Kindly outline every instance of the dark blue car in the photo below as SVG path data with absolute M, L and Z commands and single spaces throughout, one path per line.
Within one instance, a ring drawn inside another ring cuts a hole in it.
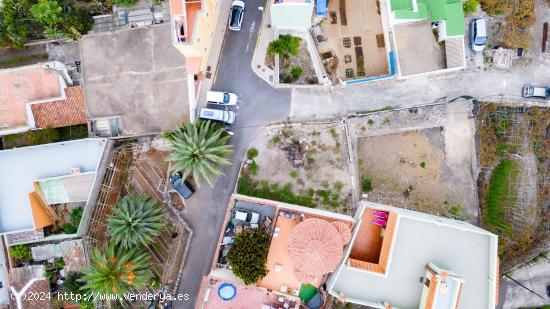
M 185 199 L 189 198 L 194 192 L 195 191 L 191 185 L 187 180 L 182 180 L 181 174 L 179 173 L 174 173 L 170 178 L 170 182 L 173 188 Z

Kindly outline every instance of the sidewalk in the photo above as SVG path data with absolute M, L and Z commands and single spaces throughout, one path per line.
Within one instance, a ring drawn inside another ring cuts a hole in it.
M 227 16 L 229 16 L 231 1 L 221 1 L 219 17 L 214 32 L 211 49 L 207 63 L 207 68 L 210 67 L 210 78 L 205 77 L 202 81 L 196 97 L 197 103 L 196 105 L 198 109 L 207 105 L 206 94 L 211 88 L 217 76 L 218 65 L 223 47 L 225 35 L 227 28 Z
M 268 4 L 264 9 L 261 28 L 259 31 L 260 32 L 257 40 L 251 65 L 254 73 L 264 80 L 270 85 L 274 88 L 275 76 L 275 70 L 265 65 L 266 54 L 269 43 L 275 39 L 276 35 L 274 30 L 271 26 L 270 13 L 270 7 Z

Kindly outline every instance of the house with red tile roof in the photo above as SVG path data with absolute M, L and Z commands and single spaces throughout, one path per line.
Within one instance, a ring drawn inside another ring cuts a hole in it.
M 51 62 L 41 63 L 25 66 L 0 70 L 0 136 L 19 133 L 35 129 L 62 127 L 67 126 L 86 123 L 84 103 L 84 96 L 81 86 L 72 87 L 72 82 L 64 65 L 56 60 Z
M 344 255 L 343 262 L 327 281 L 328 292 L 344 302 L 382 309 L 395 308 L 444 309 L 471 308 L 494 309 L 498 299 L 498 236 L 469 223 L 361 200 L 355 219 L 357 223 L 354 229 L 351 242 Z
M 50 285 L 45 276 L 45 267 L 42 265 L 34 265 L 30 266 L 20 267 L 11 269 L 10 276 L 10 300 L 12 308 L 17 309 L 47 309 L 51 308 L 50 301 L 47 296 L 50 295 Z

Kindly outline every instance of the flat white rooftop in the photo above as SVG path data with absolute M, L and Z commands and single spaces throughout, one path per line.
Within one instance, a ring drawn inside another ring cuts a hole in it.
M 462 229 L 459 221 L 455 227 L 433 220 L 432 222 L 411 217 L 400 215 L 393 244 L 393 250 L 388 268 L 387 277 L 344 265 L 337 274 L 331 294 L 343 293 L 347 299 L 351 299 L 373 303 L 379 303 L 388 302 L 392 307 L 404 309 L 419 308 L 423 285 L 419 279 L 425 275 L 425 267 L 430 262 L 455 273 L 465 280 L 462 293 L 459 300 L 459 308 L 480 309 L 494 307 L 494 291 L 489 291 L 495 287 L 490 282 L 495 280 L 496 255 L 497 237 L 464 222 L 466 229 Z
M 34 192 L 33 181 L 46 178 L 68 175 L 70 168 L 77 167 L 83 172 L 94 172 L 98 169 L 106 144 L 106 139 L 89 139 L 76 140 L 0 151 L 0 234 L 25 231 L 34 229 L 34 222 L 28 193 Z

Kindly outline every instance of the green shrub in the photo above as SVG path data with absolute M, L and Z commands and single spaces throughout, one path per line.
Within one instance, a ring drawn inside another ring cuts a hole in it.
M 291 35 L 280 35 L 278 39 L 273 41 L 269 44 L 267 52 L 268 56 L 273 56 L 278 55 L 286 57 L 290 54 L 291 55 L 297 55 L 299 50 L 301 40 L 299 37 L 295 37 Z
M 289 175 L 290 175 L 291 178 L 297 178 L 298 176 L 298 172 L 296 170 L 292 170 L 294 171 L 291 171 Z
M 121 6 L 129 6 L 133 5 L 138 1 L 136 0 L 115 0 L 115 4 Z
M 269 246 L 269 238 L 263 229 L 254 229 L 256 230 L 246 231 L 238 235 L 229 250 L 227 257 L 233 273 L 238 277 L 243 280 L 245 284 L 249 285 L 255 283 L 267 274 L 266 264 Z
M 273 135 L 272 141 L 277 144 L 280 142 L 280 136 L 276 135 L 274 137 Z
M 74 234 L 76 233 L 78 228 L 74 224 L 68 223 L 66 223 L 62 225 L 61 228 L 64 232 L 64 233 L 69 234 Z
M 302 68 L 298 66 L 296 67 L 294 67 L 291 71 L 292 78 L 295 80 L 299 79 L 303 72 Z
M 468 15 L 473 13 L 476 12 L 479 5 L 479 2 L 476 0 L 467 0 L 467 1 L 463 3 L 463 6 L 464 14 Z
M 248 149 L 246 154 L 248 159 L 251 160 L 255 158 L 256 156 L 257 158 L 258 153 L 259 153 L 257 149 L 255 148 L 252 148 Z
M 253 161 L 248 165 L 249 170 L 251 171 L 253 175 L 256 175 L 258 170 L 259 170 L 259 166 L 255 160 L 251 160 Z
M 59 138 L 59 134 L 56 129 L 52 128 L 44 128 L 46 129 L 34 130 L 28 131 L 24 133 L 26 137 L 30 140 L 31 145 L 35 145 L 46 144 L 54 142 L 58 140 Z
M 18 245 L 10 247 L 10 254 L 13 259 L 23 261 L 28 261 L 30 260 L 32 256 L 30 247 L 26 245 Z
M 366 192 L 371 192 L 373 188 L 372 183 L 373 182 L 369 179 L 364 177 L 361 177 L 361 185 L 362 191 L 368 193 Z
M 82 207 L 79 207 L 72 209 L 70 214 L 71 220 L 72 223 L 77 226 L 79 225 L 82 218 L 84 209 Z
M 374 124 L 374 120 L 370 119 L 369 118 L 367 122 L 369 126 L 370 125 L 373 125 Z
M 292 83 L 293 81 L 292 77 L 289 75 L 285 75 L 287 76 L 283 76 L 282 81 L 283 83 L 288 84 Z
M 425 168 L 426 167 L 426 163 L 423 161 L 421 162 L 419 163 L 421 164 L 419 164 L 421 168 Z

